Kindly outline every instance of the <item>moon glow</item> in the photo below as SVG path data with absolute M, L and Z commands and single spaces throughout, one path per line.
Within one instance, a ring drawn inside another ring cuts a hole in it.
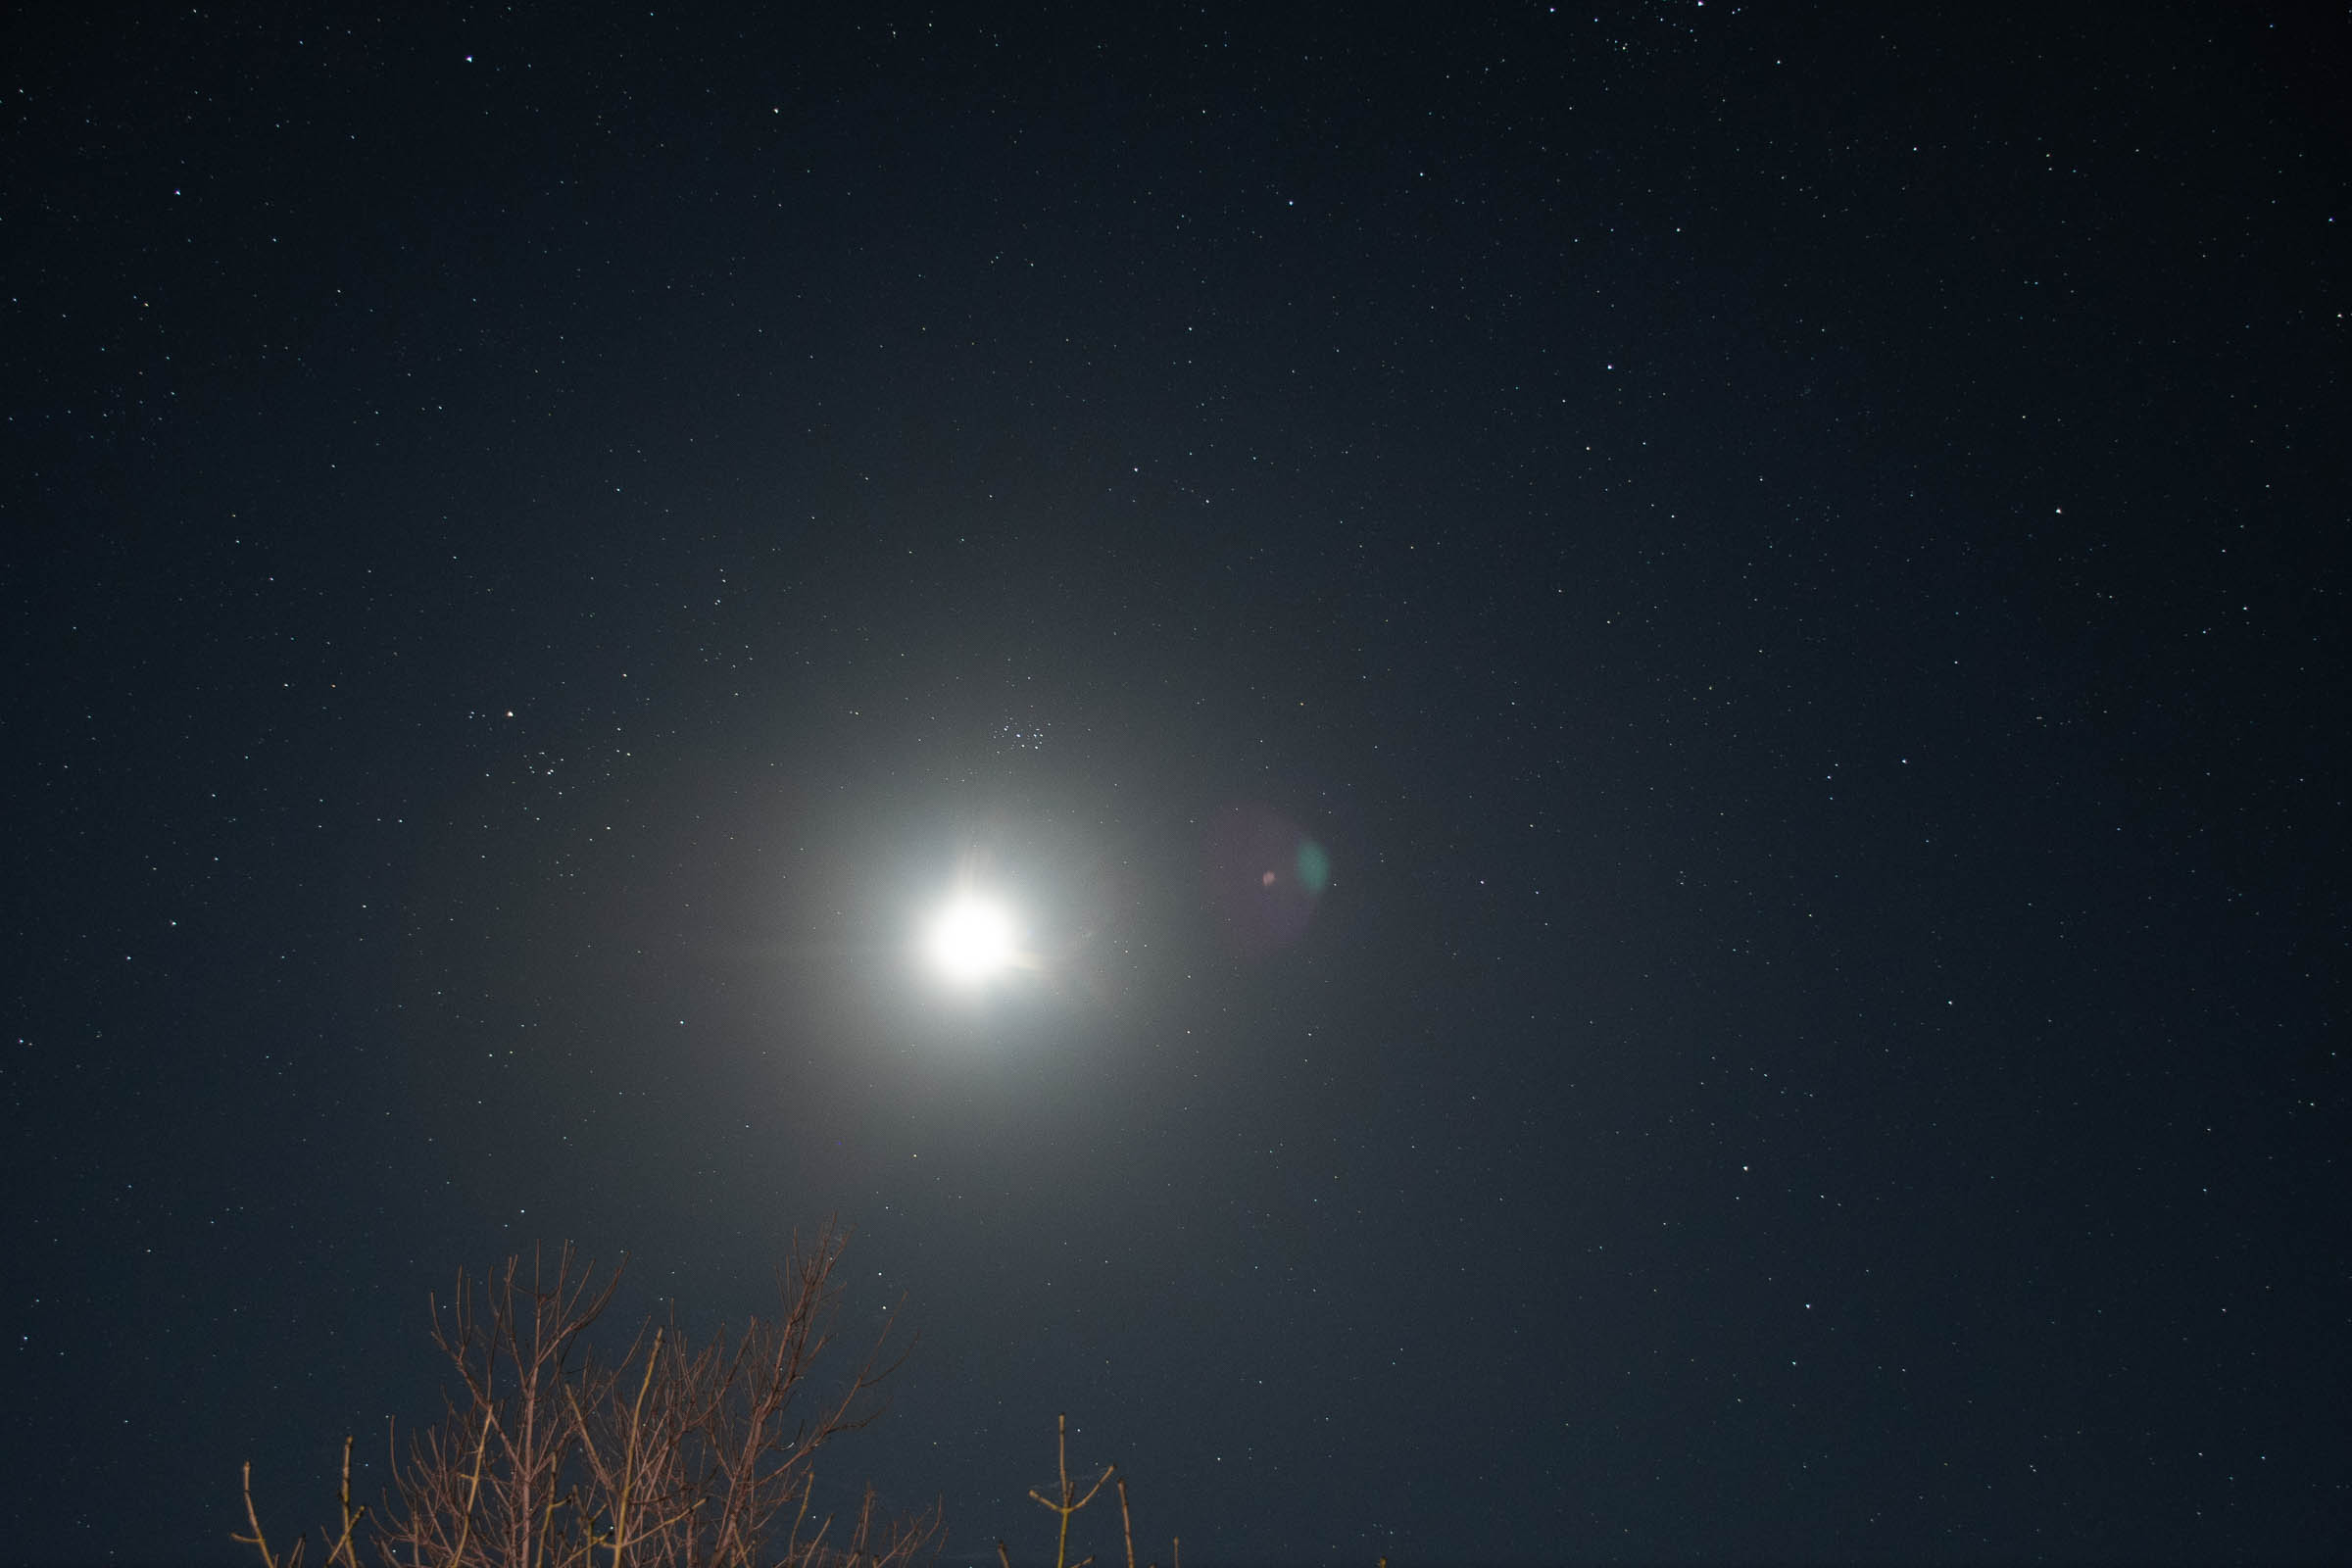
M 1011 966 L 1016 958 L 1016 937 L 1011 915 L 1002 905 L 978 895 L 958 894 L 931 919 L 924 945 L 929 958 L 944 976 L 960 985 L 977 985 Z

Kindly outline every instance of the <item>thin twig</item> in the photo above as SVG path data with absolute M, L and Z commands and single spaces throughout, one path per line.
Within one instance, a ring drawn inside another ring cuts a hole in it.
M 469 1536 L 474 1505 L 478 1494 L 483 1458 L 495 1412 L 485 1408 L 482 1431 L 477 1446 L 469 1483 L 466 1506 L 457 1547 L 450 1559 L 452 1568 L 462 1568 L 466 1546 Z
M 277 1568 L 276 1562 L 268 1546 L 253 1504 L 250 1483 L 251 1463 L 246 1460 L 241 1467 L 243 1496 L 252 1536 L 237 1536 L 232 1533 L 231 1540 L 239 1544 L 255 1545 L 261 1557 L 265 1568 Z
M 341 1535 L 327 1554 L 328 1568 L 332 1568 L 338 1556 L 342 1557 L 349 1568 L 358 1568 L 352 1541 L 354 1529 L 368 1511 L 364 1503 L 355 1513 L 350 1502 L 350 1472 L 353 1438 L 347 1435 L 343 1449 L 339 1493 L 339 1502 L 342 1521 Z
M 651 1385 L 662 1342 L 662 1330 L 657 1329 L 636 1398 L 632 1405 L 628 1444 L 624 1455 L 620 1492 L 615 1505 L 612 1548 L 614 1568 L 621 1568 L 622 1554 L 628 1543 L 626 1520 L 630 1491 L 634 1483 L 642 1408 L 648 1389 Z

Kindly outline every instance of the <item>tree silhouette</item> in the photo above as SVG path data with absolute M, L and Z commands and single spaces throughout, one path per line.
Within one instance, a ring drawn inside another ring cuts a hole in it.
M 804 1246 L 797 1240 L 778 1273 L 779 1314 L 694 1346 L 674 1321 L 643 1324 L 617 1357 L 600 1356 L 587 1337 L 611 1302 L 621 1269 L 603 1275 L 565 1247 L 552 1263 L 512 1257 L 478 1285 L 462 1273 L 449 1301 L 430 1301 L 434 1340 L 457 1373 L 440 1421 L 394 1453 L 390 1494 L 374 1508 L 350 1499 L 350 1439 L 344 1444 L 339 1531 L 318 1533 L 329 1567 L 360 1568 L 361 1548 L 387 1568 L 897 1568 L 935 1546 L 942 1527 L 938 1507 L 907 1518 L 883 1518 L 870 1487 L 840 1536 L 830 1515 L 811 1518 L 815 1453 L 830 1438 L 865 1425 L 882 1411 L 881 1387 L 905 1355 L 890 1355 L 886 1329 L 841 1390 L 817 1399 L 804 1387 L 830 1339 L 840 1295 L 834 1276 L 848 1234 L 829 1224 Z M 257 1551 L 265 1568 L 301 1568 L 309 1537 L 273 1553 L 252 1503 L 250 1463 L 244 1471 L 248 1534 L 232 1538 Z

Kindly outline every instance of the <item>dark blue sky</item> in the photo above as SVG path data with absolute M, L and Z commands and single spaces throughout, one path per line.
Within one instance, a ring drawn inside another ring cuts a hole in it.
M 1483 13 L 1409 32 L 1355 17 L 1042 18 L 1004 27 L 913 9 L 837 24 L 562 8 L 433 19 L 18 16 L 0 48 L 6 858 L 8 1560 L 225 1561 L 242 1459 L 289 1525 L 325 1516 L 337 1442 L 436 1408 L 423 1293 L 538 1241 L 632 1257 L 627 1306 L 740 1318 L 795 1226 L 853 1224 L 851 1338 L 903 1312 L 923 1334 L 888 1418 L 827 1455 L 827 1483 L 947 1504 L 951 1555 L 1044 1544 L 1054 1412 L 1133 1476 L 1139 1528 L 1201 1563 L 2317 1557 L 2345 1549 L 2344 976 L 2345 21 L 2244 9 L 1886 16 L 1713 5 Z M 1025 984 L 957 1000 L 908 956 L 924 908 L 974 862 L 1023 907 L 1049 961 Z M 1252 942 L 1218 824 L 1238 808 L 1326 845 L 1333 876 L 1297 940 Z

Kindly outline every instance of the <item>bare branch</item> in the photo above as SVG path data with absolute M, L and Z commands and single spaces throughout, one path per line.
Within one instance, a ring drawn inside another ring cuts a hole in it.
M 243 1498 L 251 1535 L 239 1536 L 232 1534 L 230 1539 L 237 1544 L 254 1545 L 261 1558 L 264 1568 L 279 1568 L 269 1547 L 253 1504 L 251 1490 L 251 1463 L 247 1460 L 241 1467 Z

